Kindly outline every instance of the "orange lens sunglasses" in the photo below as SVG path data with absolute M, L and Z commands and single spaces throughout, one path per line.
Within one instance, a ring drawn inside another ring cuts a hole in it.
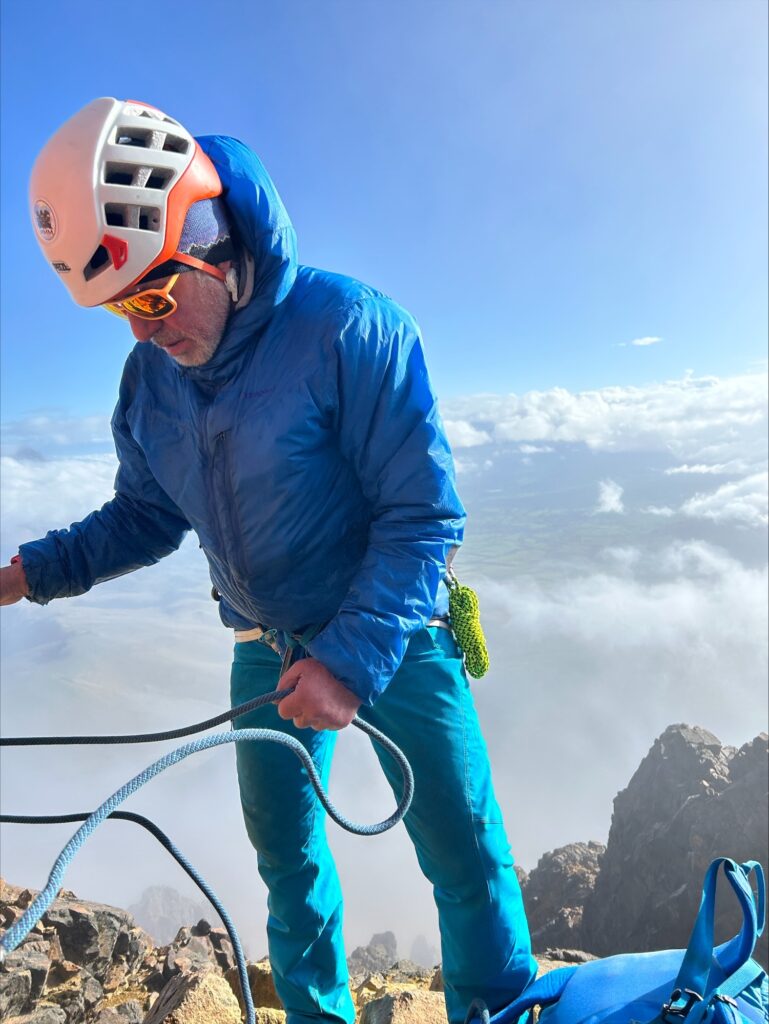
M 177 310 L 177 302 L 170 293 L 181 274 L 177 273 L 172 275 L 164 287 L 146 289 L 117 301 L 103 304 L 103 308 L 116 315 L 125 318 L 130 315 L 147 320 L 158 320 L 168 317 Z
M 101 305 L 108 311 L 123 318 L 131 316 L 147 320 L 158 320 L 166 318 L 177 310 L 177 302 L 170 293 L 181 273 L 174 273 L 162 288 L 143 289 L 135 293 Z M 225 273 L 217 267 L 189 255 L 177 252 L 171 257 L 177 262 L 181 262 L 211 275 L 222 281 L 226 278 Z

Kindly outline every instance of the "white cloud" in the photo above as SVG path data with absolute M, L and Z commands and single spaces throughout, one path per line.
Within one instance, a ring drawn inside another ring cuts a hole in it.
M 112 497 L 117 461 L 114 455 L 93 455 L 49 460 L 27 460 L 5 456 L 0 459 L 0 502 L 3 512 L 3 543 L 13 545 L 39 537 L 50 529 L 59 528 L 83 517 Z
M 60 411 L 52 410 L 45 410 L 3 424 L 2 435 L 4 447 L 18 445 L 35 447 L 42 443 L 46 447 L 57 447 L 88 444 L 105 444 L 111 442 L 110 417 L 106 415 L 74 417 Z
M 767 376 L 759 373 L 726 378 L 685 376 L 681 379 L 649 384 L 641 387 L 611 387 L 574 393 L 562 388 L 507 395 L 482 394 L 449 400 L 444 406 L 450 420 L 457 421 L 496 442 L 536 443 L 583 443 L 595 449 L 614 451 L 656 451 L 674 455 L 684 462 L 722 465 L 737 459 L 754 469 L 766 460 Z
M 623 513 L 625 510 L 622 500 L 623 488 L 613 480 L 608 479 L 600 482 L 599 487 L 599 496 L 598 503 L 595 510 L 598 513 Z
M 455 457 L 454 461 L 456 473 L 463 475 L 482 472 L 490 470 L 493 466 L 493 460 L 488 458 L 481 461 L 477 460 Z
M 550 849 L 580 837 L 604 840 L 613 797 L 631 776 L 655 739 L 670 723 L 685 722 L 710 728 L 724 743 L 741 744 L 766 728 L 767 614 L 767 569 L 750 569 L 717 547 L 699 542 L 674 544 L 653 550 L 614 549 L 606 552 L 612 568 L 547 580 L 518 575 L 509 581 L 467 580 L 479 593 L 482 619 L 491 651 L 492 671 L 475 689 L 490 748 L 501 805 L 513 809 L 514 850 L 525 865 L 535 860 L 538 848 Z M 538 805 L 551 807 L 558 806 L 548 821 L 526 813 Z M 537 822 L 533 830 L 514 827 L 522 820 Z M 569 778 L 568 793 L 558 789 Z M 532 762 L 542 770 L 526 772 Z
M 627 347 L 632 346 L 641 347 L 645 347 L 662 342 L 663 338 L 655 336 L 647 336 L 631 340 L 633 341 L 619 343 L 619 347 Z
M 545 445 L 541 445 L 521 444 L 519 447 L 519 451 L 524 454 L 528 454 L 549 453 L 554 451 L 553 447 Z
M 716 464 L 712 465 L 704 464 L 690 465 L 684 464 L 676 467 L 668 468 L 664 471 L 666 475 L 694 474 L 703 475 L 721 475 L 744 471 L 745 465 L 740 461 L 736 461 L 730 464 Z
M 717 522 L 732 521 L 748 526 L 766 526 L 769 521 L 769 501 L 767 491 L 769 484 L 769 475 L 765 472 L 752 475 L 740 481 L 724 484 L 714 492 L 706 494 L 698 494 L 686 501 L 681 508 L 681 512 L 687 516 L 711 519 Z
M 724 484 L 714 491 L 703 493 L 699 492 L 682 503 L 677 509 L 666 506 L 649 505 L 640 510 L 647 514 L 664 517 L 671 517 L 678 514 L 695 519 L 708 519 L 717 523 L 731 523 L 745 527 L 764 528 L 769 522 L 769 475 L 765 472 L 751 474 L 740 480 Z
M 642 556 L 640 549 L 632 546 L 622 546 L 618 547 L 609 547 L 604 550 L 603 555 L 617 566 L 621 570 L 629 571 L 638 565 L 641 560 Z
M 453 449 L 473 447 L 491 442 L 491 437 L 485 432 L 464 421 L 446 420 L 444 424 L 449 441 Z

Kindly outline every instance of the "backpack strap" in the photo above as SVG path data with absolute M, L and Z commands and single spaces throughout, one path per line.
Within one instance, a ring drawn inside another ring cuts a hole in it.
M 682 1013 L 676 1004 L 687 999 L 695 1005 L 686 1007 L 690 1018 L 701 998 L 707 1007 L 709 1000 L 703 998 L 705 994 L 718 992 L 729 995 L 723 986 L 729 978 L 742 970 L 750 961 L 757 937 L 763 930 L 765 910 L 765 887 L 763 870 L 755 860 L 739 865 L 729 858 L 723 857 L 714 860 L 708 869 L 704 882 L 699 912 L 666 1011 Z M 738 935 L 713 951 L 715 901 L 718 873 L 721 865 L 743 911 L 743 924 Z M 711 969 L 717 965 L 727 977 L 720 987 L 716 988 L 710 984 Z M 758 907 L 749 879 L 754 872 L 756 878 Z M 741 992 L 745 982 L 736 990 Z
M 762 866 L 756 860 L 742 863 L 735 871 L 725 866 L 727 877 L 739 900 L 743 911 L 743 925 L 739 934 L 716 949 L 714 955 L 723 972 L 728 976 L 749 960 L 753 953 L 756 940 L 763 933 L 765 922 L 765 880 Z M 751 875 L 755 875 L 756 893 L 754 894 L 750 881 Z M 753 919 L 755 919 L 755 933 L 753 929 Z
M 763 969 L 754 960 L 749 960 L 744 964 L 712 992 L 707 995 L 702 1001 L 695 1004 L 686 1018 L 686 1024 L 700 1024 L 712 1018 L 708 1016 L 715 1004 L 720 1000 L 729 1005 L 736 1005 L 735 1000 L 742 992 L 754 982 L 760 980 L 764 973 Z M 740 1016 L 732 1015 L 737 1019 L 744 1019 Z

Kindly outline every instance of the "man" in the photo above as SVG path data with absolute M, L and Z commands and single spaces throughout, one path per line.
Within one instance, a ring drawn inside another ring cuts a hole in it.
M 42 251 L 78 304 L 104 307 L 126 318 L 138 342 L 127 359 L 112 425 L 119 462 L 114 498 L 81 522 L 21 547 L 15 562 L 1 572 L 5 604 L 24 596 L 37 603 L 82 593 L 97 583 L 152 563 L 176 549 L 188 529 L 195 529 L 207 558 L 222 622 L 236 631 L 231 693 L 233 705 L 276 688 L 285 646 L 299 642 L 304 655 L 279 681 L 294 693 L 237 721 L 238 726 L 281 728 L 300 737 L 326 779 L 336 734 L 358 714 L 390 736 L 412 762 L 416 793 L 405 823 L 438 905 L 448 1020 L 461 1024 L 474 996 L 499 1010 L 522 990 L 535 971 L 519 889 L 461 656 L 447 623 L 446 565 L 462 538 L 464 512 L 455 490 L 453 464 L 426 371 L 418 329 L 410 315 L 381 293 L 357 281 L 297 265 L 294 231 L 273 184 L 255 155 L 235 139 L 211 136 L 194 140 L 180 124 L 149 105 L 103 98 L 86 106 L 55 134 L 38 157 L 30 183 L 33 219 Z M 342 935 L 342 899 L 319 805 L 297 760 L 284 748 L 270 744 L 238 744 L 237 763 L 245 822 L 269 896 L 268 940 L 274 978 L 290 1024 L 353 1021 Z M 393 766 L 384 758 L 382 767 L 397 789 Z

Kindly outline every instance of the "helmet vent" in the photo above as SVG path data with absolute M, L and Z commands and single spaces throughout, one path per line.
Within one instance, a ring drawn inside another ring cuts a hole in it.
M 106 184 L 121 185 L 163 190 L 169 185 L 175 173 L 172 169 L 156 168 L 138 168 L 134 165 L 111 163 L 107 163 L 104 172 L 104 180 Z
M 109 203 L 104 206 L 105 220 L 108 226 L 113 226 L 131 228 L 149 231 L 160 231 L 161 213 L 157 208 Z
M 83 274 L 86 281 L 89 281 L 112 265 L 108 250 L 101 244 L 96 250 L 88 264 L 84 267 Z
M 116 145 L 158 149 L 162 147 L 152 144 L 154 132 L 149 128 L 145 131 L 131 128 L 117 128 Z
M 184 138 L 167 134 L 162 148 L 164 151 L 177 153 L 182 155 L 187 153 L 189 149 L 189 142 Z
M 116 129 L 115 143 L 120 146 L 134 147 L 171 152 L 183 155 L 188 152 L 190 144 L 188 140 L 182 136 L 169 131 L 171 125 L 164 124 L 162 128 L 154 128 L 120 127 Z

